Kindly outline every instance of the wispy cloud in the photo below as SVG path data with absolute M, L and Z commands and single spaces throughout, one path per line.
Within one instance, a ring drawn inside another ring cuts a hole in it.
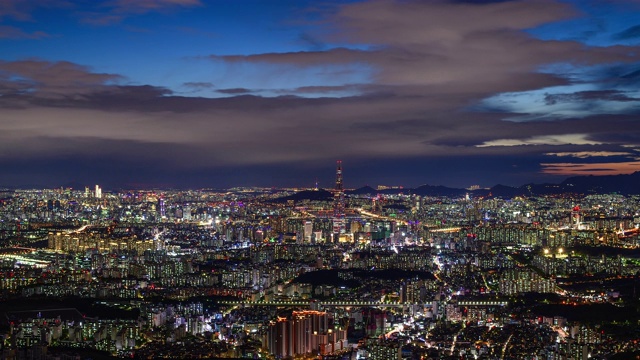
M 122 22 L 125 18 L 136 15 L 152 12 L 165 12 L 183 8 L 202 6 L 204 4 L 199 0 L 138 0 L 134 1 L 126 0 L 116 0 L 112 1 L 108 1 L 99 5 L 94 11 L 86 11 L 79 13 L 83 22 L 89 24 L 99 26 L 104 26 Z
M 32 12 L 39 8 L 66 8 L 68 9 L 73 7 L 73 2 L 66 0 L 4 0 L 0 2 L 0 21 L 6 19 L 10 19 L 22 22 L 33 22 Z
M 128 0 L 115 0 L 107 4 L 117 11 L 126 13 L 133 12 L 142 12 L 158 10 L 173 7 L 184 7 L 203 6 L 202 2 L 199 0 L 138 0 L 134 1 Z
M 215 87 L 215 85 L 210 82 L 187 82 L 182 85 L 189 88 L 198 89 L 210 89 Z
M 595 157 L 606 157 L 623 156 L 627 156 L 632 155 L 632 153 L 626 152 L 604 151 L 581 151 L 577 152 L 564 152 L 546 153 L 544 154 L 549 156 L 566 157 L 571 157 L 585 159 Z
M 50 98 L 73 97 L 88 94 L 104 88 L 107 83 L 123 79 L 119 75 L 100 73 L 94 73 L 85 67 L 72 63 L 63 61 L 59 62 L 50 62 L 42 60 L 24 60 L 26 61 L 0 62 L 0 96 L 28 95 L 40 98 Z
M 584 134 L 564 134 L 562 135 L 551 135 L 537 136 L 521 139 L 500 139 L 487 141 L 476 147 L 503 147 L 539 145 L 552 145 L 556 146 L 563 145 L 598 145 L 603 143 L 595 141 L 588 138 L 588 135 Z
M 0 39 L 41 39 L 50 37 L 51 35 L 45 32 L 41 31 L 27 32 L 17 27 L 13 26 L 4 25 L 0 25 Z

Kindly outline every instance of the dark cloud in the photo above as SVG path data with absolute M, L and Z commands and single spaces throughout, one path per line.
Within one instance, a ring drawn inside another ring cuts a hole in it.
M 634 155 L 633 153 L 621 151 L 579 151 L 577 152 L 560 152 L 546 153 L 545 155 L 561 157 L 568 157 L 582 159 L 589 159 L 598 157 L 603 158 L 617 158 L 621 160 L 628 160 L 630 156 Z
M 231 62 L 239 62 L 241 61 L 296 65 L 305 66 L 313 66 L 331 64 L 342 64 L 358 62 L 362 62 L 368 52 L 360 50 L 356 50 L 344 48 L 335 48 L 324 51 L 309 51 L 289 53 L 272 53 L 252 55 L 227 55 L 223 56 L 213 55 L 210 57 L 215 60 L 221 60 Z
M 640 101 L 640 98 L 629 97 L 625 92 L 614 90 L 601 90 L 599 91 L 583 91 L 571 93 L 553 94 L 545 94 L 544 100 L 547 105 L 554 105 L 558 103 L 581 101 L 592 101 L 597 100 L 626 102 L 629 101 Z
M 599 141 L 608 143 L 629 144 L 640 144 L 640 130 L 633 122 L 628 122 L 625 124 L 612 119 L 616 119 L 608 116 L 607 119 L 601 118 L 604 121 L 609 120 L 609 121 L 613 120 L 612 124 L 623 126 L 619 128 L 615 128 L 607 126 L 600 129 L 600 131 L 594 131 L 594 135 L 593 138 Z M 625 129 L 624 131 L 620 131 L 619 129 Z
M 612 38 L 616 40 L 624 40 L 635 39 L 639 37 L 640 37 L 640 25 L 636 25 L 631 27 L 630 27 L 616 34 L 612 35 Z
M 602 118 L 568 120 L 561 123 L 505 123 L 496 114 L 461 111 L 469 100 L 466 94 L 441 94 L 422 87 L 383 87 L 368 95 L 340 98 L 309 98 L 289 97 L 267 98 L 248 95 L 214 99 L 173 96 L 167 89 L 149 86 L 128 86 L 109 84 L 110 76 L 93 76 L 86 68 L 65 64 L 62 69 L 72 69 L 69 77 L 84 80 L 76 90 L 83 96 L 41 97 L 40 89 L 56 88 L 60 81 L 57 76 L 41 77 L 35 90 L 15 94 L 4 103 L 2 130 L 0 137 L 0 163 L 12 159 L 29 159 L 47 157 L 54 161 L 84 154 L 86 163 L 92 158 L 127 159 L 124 163 L 157 163 L 174 172 L 215 174 L 217 169 L 232 169 L 242 174 L 243 170 L 291 167 L 286 173 L 291 173 L 308 163 L 312 172 L 340 158 L 375 167 L 374 163 L 389 165 L 408 157 L 428 167 L 454 161 L 473 166 L 465 157 L 502 162 L 506 154 L 532 159 L 540 154 L 555 151 L 582 151 L 586 146 L 566 145 L 547 145 L 533 148 L 525 146 L 477 148 L 481 144 L 496 139 L 543 137 L 550 135 L 584 133 L 595 139 L 629 145 L 632 133 L 638 135 L 635 119 L 621 116 L 607 120 L 608 127 L 602 127 Z M 450 178 L 437 181 L 424 171 L 410 176 L 418 185 L 420 176 L 431 182 L 444 183 L 455 180 L 456 166 L 447 166 Z M 32 74 L 47 66 L 13 64 L 12 69 L 21 69 L 22 74 Z M 518 166 L 518 175 L 505 176 L 513 181 L 524 177 L 524 172 L 539 169 L 530 164 Z M 357 164 L 359 182 L 376 173 Z M 246 177 L 243 183 L 266 184 L 266 177 Z M 489 178 L 478 164 L 473 178 Z M 136 174 L 146 179 L 156 171 L 143 169 Z M 628 129 L 625 139 L 614 138 L 620 128 Z M 112 175 L 113 183 L 131 181 L 122 176 Z M 18 100 L 25 105 L 19 109 L 13 108 Z
M 279 94 L 284 94 L 304 96 L 312 95 L 334 97 L 342 97 L 349 96 L 351 97 L 366 96 L 370 98 L 382 96 L 383 97 L 412 93 L 412 91 L 407 87 L 383 86 L 371 84 L 346 84 L 342 85 L 327 86 L 317 85 L 304 86 L 292 89 L 279 89 L 272 91 Z
M 50 98 L 56 98 L 70 96 L 81 96 L 93 92 L 102 87 L 108 82 L 122 79 L 119 75 L 94 73 L 85 67 L 65 61 L 51 62 L 40 60 L 26 60 L 22 61 L 4 62 L 0 60 L 0 89 L 6 89 L 2 96 L 28 93 L 33 97 Z
M 626 80 L 630 80 L 634 81 L 639 78 L 640 78 L 640 70 L 637 70 L 630 72 L 623 75 L 622 78 Z
M 537 73 L 540 67 L 549 63 L 576 62 L 586 65 L 607 62 L 633 62 L 637 58 L 627 47 L 586 47 L 581 43 L 569 41 L 545 41 L 533 38 L 521 30 L 546 22 L 565 19 L 575 14 L 568 5 L 550 1 L 534 2 L 516 1 L 485 4 L 451 4 L 439 1 L 423 2 L 369 1 L 342 6 L 331 20 L 339 30 L 332 36 L 356 44 L 369 44 L 369 49 L 338 48 L 300 52 L 221 56 L 213 55 L 211 59 L 234 63 L 239 62 L 304 67 L 354 66 L 371 66 L 374 84 L 390 86 L 431 86 L 433 91 L 444 93 L 476 93 L 481 96 L 497 92 L 514 91 L 557 85 L 563 81 L 556 76 Z M 265 68 L 264 72 L 281 70 Z
M 318 51 L 323 50 L 327 47 L 326 43 L 306 32 L 304 32 L 299 35 L 299 39 L 302 43 L 307 45 L 312 51 Z
M 243 88 L 230 88 L 228 89 L 220 89 L 216 90 L 216 92 L 224 94 L 248 94 L 254 92 L 254 90 Z

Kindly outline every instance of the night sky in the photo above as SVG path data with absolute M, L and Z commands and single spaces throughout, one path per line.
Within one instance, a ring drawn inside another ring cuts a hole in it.
M 640 169 L 640 1 L 602 0 L 547 1 L 271 0 L 1 0 L 0 5 L 0 186 L 48 187 L 72 184 L 138 187 L 313 186 L 317 178 L 321 187 L 333 187 L 336 160 L 343 160 L 345 187 L 388 185 L 417 186 L 423 184 L 457 186 L 559 182 L 572 175 L 631 173 Z

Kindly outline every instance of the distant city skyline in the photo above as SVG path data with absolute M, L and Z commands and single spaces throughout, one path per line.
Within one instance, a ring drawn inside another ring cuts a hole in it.
M 427 184 L 455 187 L 557 183 L 572 175 L 626 174 L 640 170 L 640 127 L 637 116 L 640 105 L 640 4 L 636 1 L 552 1 L 449 1 L 337 0 L 233 1 L 211 0 L 73 1 L 5 0 L 0 7 L 0 187 L 54 187 L 74 183 L 109 188 L 126 187 L 225 188 L 236 186 L 296 186 L 333 188 L 336 160 L 343 160 L 345 188 L 384 184 L 411 187 Z

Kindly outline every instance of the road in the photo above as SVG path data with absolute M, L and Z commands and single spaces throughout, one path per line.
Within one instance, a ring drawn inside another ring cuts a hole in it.
M 507 339 L 507 340 L 503 346 L 502 349 L 502 353 L 500 359 L 500 360 L 504 360 L 505 354 L 508 347 L 508 345 L 513 335 L 513 332 Z

